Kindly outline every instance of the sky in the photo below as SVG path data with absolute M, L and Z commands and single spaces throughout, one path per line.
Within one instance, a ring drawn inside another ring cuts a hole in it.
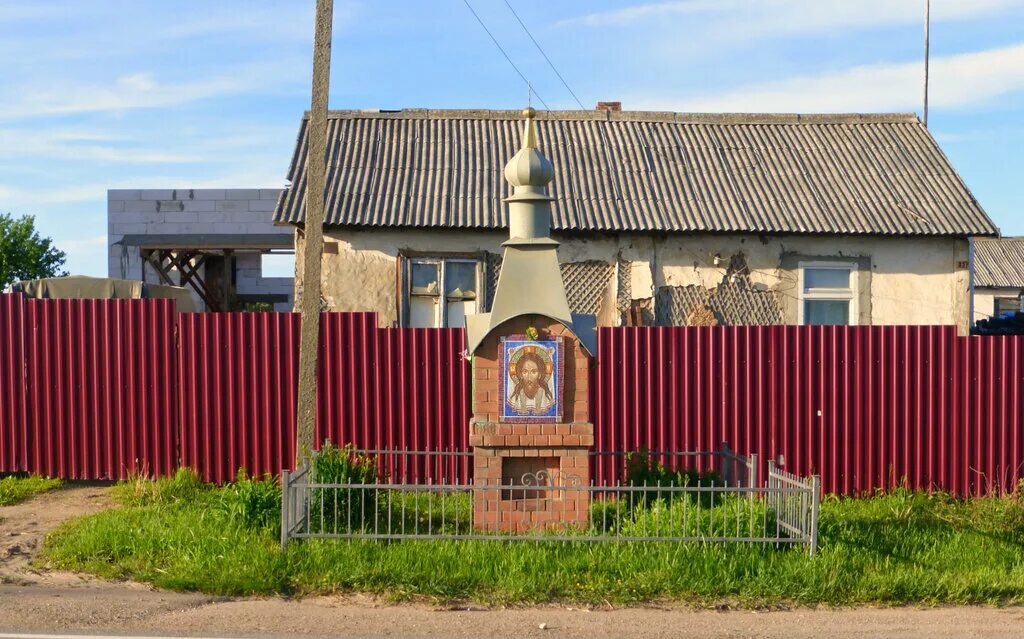
M 923 0 L 692 0 L 649 2 L 618 0 L 350 0 L 335 0 L 330 108 L 522 108 L 528 99 L 527 87 L 468 8 L 467 1 L 535 89 L 534 106 L 555 109 L 593 108 L 598 100 L 619 100 L 627 110 L 814 112 L 922 112 Z M 68 254 L 67 270 L 75 274 L 106 275 L 106 190 L 114 188 L 250 188 L 283 186 L 301 116 L 310 104 L 314 0 L 0 1 L 0 212 L 35 215 L 39 230 Z M 929 128 L 976 198 L 1006 235 L 1024 235 L 1024 5 L 1024 0 L 932 0 Z M 542 54 L 510 10 L 509 4 L 544 50 Z M 545 53 L 565 80 L 568 90 L 545 59 Z

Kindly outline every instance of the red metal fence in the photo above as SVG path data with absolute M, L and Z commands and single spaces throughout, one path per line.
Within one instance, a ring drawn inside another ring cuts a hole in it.
M 852 495 L 905 482 L 914 488 L 938 488 L 962 495 L 1012 488 L 1024 475 L 1024 418 L 1022 402 L 1024 337 L 958 337 L 952 327 L 908 326 L 841 327 L 772 327 L 601 328 L 592 406 L 597 450 L 710 450 L 725 440 L 740 453 L 758 453 L 761 460 L 782 459 L 787 470 L 800 474 L 820 473 L 824 491 Z M 620 469 L 615 464 L 601 463 L 600 476 L 613 478 Z
M 19 295 L 1 295 L 0 304 L 0 388 L 3 393 L 0 410 L 0 472 L 28 471 L 71 479 L 126 478 L 130 473 L 165 474 L 176 468 L 175 408 L 177 355 L 174 346 L 175 311 L 171 300 L 28 300 Z
M 294 465 L 299 315 L 286 313 L 204 313 L 180 315 L 180 369 L 181 463 L 197 469 L 205 480 L 221 482 L 231 479 L 242 465 L 252 474 L 274 473 Z M 321 318 L 321 352 L 317 442 L 330 441 L 338 445 L 351 444 L 361 449 L 406 450 L 468 450 L 468 366 L 461 356 L 465 338 L 461 329 L 379 329 L 374 313 L 326 313 Z M 431 475 L 425 457 L 400 468 L 388 467 L 391 473 L 413 481 Z M 461 463 L 461 478 L 468 481 L 469 463 Z
M 1024 475 L 1024 417 L 1022 404 L 1024 337 L 957 337 L 952 327 L 880 327 L 600 328 L 598 360 L 590 389 L 597 451 L 712 450 L 725 440 L 736 451 L 784 461 L 787 471 L 820 474 L 827 492 L 853 494 L 906 481 L 912 488 L 941 488 L 961 495 L 1009 487 Z M 180 465 L 195 467 L 207 480 L 226 481 L 243 465 L 250 473 L 276 472 L 293 461 L 299 317 L 271 313 L 175 314 L 169 301 L 24 300 L 20 295 L 0 295 L 0 472 L 28 471 L 81 479 L 122 479 L 132 472 L 167 474 Z M 468 450 L 469 378 L 461 329 L 378 329 L 373 313 L 324 314 L 317 439 L 382 450 Z M 424 460 L 391 473 L 414 479 L 437 473 Z M 602 460 L 597 469 L 602 477 L 613 477 L 622 467 Z M 468 467 L 444 470 L 468 479 Z

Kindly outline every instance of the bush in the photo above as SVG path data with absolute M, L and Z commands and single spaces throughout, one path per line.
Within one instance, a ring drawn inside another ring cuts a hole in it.
M 235 482 L 226 486 L 219 492 L 217 506 L 234 523 L 244 528 L 253 529 L 273 528 L 279 531 L 281 504 L 281 490 L 276 480 L 269 474 L 260 479 L 248 477 L 245 468 L 239 468 Z
M 702 473 L 692 469 L 673 470 L 654 460 L 647 450 L 642 449 L 638 452 L 626 454 L 626 482 L 633 486 L 660 487 L 675 487 L 724 485 L 721 477 L 715 471 L 706 471 Z M 680 493 L 660 493 L 655 489 L 636 493 L 636 500 L 642 500 L 646 506 L 659 499 L 671 501 L 680 497 Z M 709 502 L 711 494 L 700 494 L 702 503 Z
M 361 488 L 313 488 L 311 492 L 310 517 L 310 532 L 342 532 L 349 529 L 360 529 L 367 523 L 374 521 L 377 505 L 376 490 Z M 313 484 L 329 484 L 370 485 L 378 483 L 379 475 L 376 458 L 356 453 L 350 444 L 338 449 L 328 441 L 313 457 L 311 475 Z

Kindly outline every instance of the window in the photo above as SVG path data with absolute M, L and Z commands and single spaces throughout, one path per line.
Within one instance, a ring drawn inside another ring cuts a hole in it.
M 845 262 L 800 262 L 799 267 L 799 323 L 807 325 L 850 325 L 857 324 L 857 315 L 856 264 Z
M 465 327 L 465 316 L 479 312 L 479 292 L 481 287 L 481 269 L 479 260 L 468 258 L 417 257 L 408 259 L 406 296 L 407 308 L 406 325 L 410 327 Z
M 1004 298 L 996 297 L 994 306 L 995 316 L 1002 316 L 1007 314 L 1011 315 L 1021 310 L 1021 300 L 1017 298 Z

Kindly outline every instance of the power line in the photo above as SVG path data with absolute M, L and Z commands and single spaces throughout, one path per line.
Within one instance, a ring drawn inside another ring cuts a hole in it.
M 530 87 L 532 92 L 544 106 L 546 110 L 550 111 L 550 108 L 536 90 L 532 90 L 532 86 L 530 82 L 515 64 L 510 57 L 491 32 L 471 5 L 468 0 L 463 0 L 464 3 L 474 16 L 481 26 L 490 37 L 492 41 L 512 67 L 526 84 Z
M 529 30 L 511 5 L 507 0 L 503 0 L 506 5 L 526 33 L 547 62 L 556 75 L 578 104 L 581 110 L 587 110 L 576 94 L 569 86 L 565 79 L 560 73 Z

